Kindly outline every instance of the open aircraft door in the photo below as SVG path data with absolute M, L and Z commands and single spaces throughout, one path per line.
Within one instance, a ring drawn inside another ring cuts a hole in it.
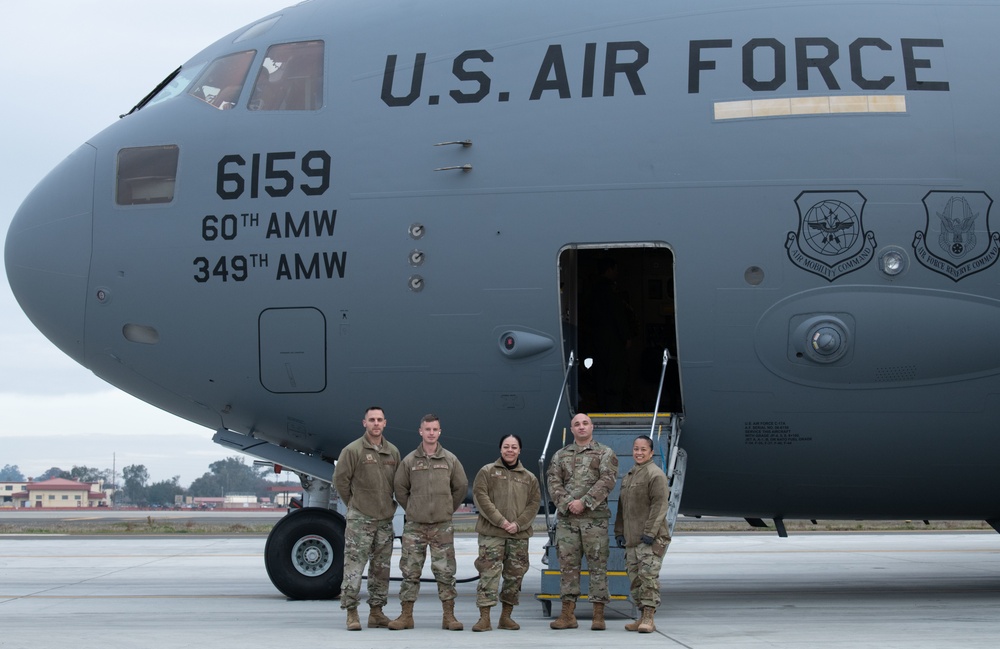
M 674 254 L 668 247 L 649 242 L 630 244 L 604 244 L 572 245 L 562 250 L 559 257 L 560 304 L 563 325 L 564 357 L 571 351 L 577 359 L 593 358 L 593 366 L 589 369 L 578 366 L 572 379 L 571 410 L 591 414 L 650 413 L 656 404 L 664 350 L 668 350 L 670 358 L 659 399 L 661 412 L 682 413 L 683 407 L 679 370 L 674 290 Z

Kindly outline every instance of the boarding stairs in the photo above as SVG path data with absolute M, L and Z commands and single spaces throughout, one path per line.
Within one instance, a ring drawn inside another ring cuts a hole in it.
M 635 438 L 645 434 L 654 441 L 654 461 L 658 462 L 668 478 L 670 494 L 667 518 L 671 537 L 674 529 L 682 495 L 687 456 L 679 446 L 682 416 L 678 413 L 659 413 L 659 396 L 656 405 L 650 413 L 593 413 L 589 415 L 594 425 L 593 439 L 612 448 L 618 458 L 619 464 L 616 484 L 608 499 L 611 515 L 608 526 L 610 551 L 607 572 L 609 591 L 611 601 L 629 601 L 634 615 L 636 611 L 635 603 L 630 602 L 630 583 L 625 570 L 624 549 L 618 548 L 614 538 L 614 523 L 617 512 L 621 480 L 634 465 L 632 449 Z M 551 615 L 552 602 L 560 599 L 560 570 L 555 540 L 556 516 L 552 511 L 547 488 L 545 458 L 550 444 L 566 384 L 564 380 L 552 425 L 539 462 L 539 472 L 548 537 L 543 562 L 546 566 L 542 573 L 541 592 L 535 596 L 542 604 L 545 615 Z M 584 557 L 581 573 L 581 601 L 586 601 L 589 588 L 589 571 Z M 665 349 L 658 394 L 661 392 L 670 356 Z M 563 446 L 572 441 L 572 434 L 563 428 L 561 442 Z M 570 375 L 574 361 L 572 352 L 569 357 L 566 378 Z

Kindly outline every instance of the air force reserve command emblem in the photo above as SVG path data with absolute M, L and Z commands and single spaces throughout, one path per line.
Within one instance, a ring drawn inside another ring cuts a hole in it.
M 858 191 L 839 191 L 835 192 L 803 191 L 795 200 L 799 216 L 799 231 L 787 233 L 785 246 L 789 259 L 800 268 L 818 275 L 832 282 L 840 276 L 862 268 L 873 259 L 876 243 L 873 232 L 863 230 L 862 215 L 866 199 Z
M 912 244 L 918 261 L 929 269 L 944 275 L 956 282 L 967 276 L 986 269 L 994 264 L 1000 256 L 1000 233 L 990 231 L 988 215 L 993 201 L 985 192 L 947 192 L 931 191 L 926 194 L 923 200 L 926 216 L 925 230 L 916 232 Z

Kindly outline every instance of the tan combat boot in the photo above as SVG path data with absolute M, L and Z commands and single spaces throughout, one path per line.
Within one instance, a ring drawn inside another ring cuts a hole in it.
M 574 628 L 578 627 L 577 619 L 574 614 L 576 603 L 574 600 L 562 600 L 562 605 L 560 617 L 550 623 L 550 628 L 558 630 Z
M 645 607 L 643 610 L 643 614 L 638 627 L 638 633 L 650 633 L 656 630 L 654 619 L 656 609 L 652 607 Z
M 384 614 L 381 606 L 371 606 L 368 621 L 368 628 L 387 628 L 390 622 L 389 618 Z
M 347 609 L 347 617 L 346 628 L 350 631 L 359 631 L 362 629 L 357 610 L 357 608 Z
M 399 617 L 389 622 L 388 627 L 391 630 L 395 630 L 410 629 L 414 628 L 414 622 L 412 614 L 414 601 L 401 602 L 402 611 Z
M 606 629 L 606 625 L 604 615 L 605 607 L 605 603 L 601 602 L 595 602 L 593 605 L 593 613 L 591 630 L 601 631 Z
M 643 614 L 644 608 L 640 606 L 638 611 L 640 615 L 633 622 L 627 623 L 624 627 L 626 631 L 633 632 L 637 631 Z
M 480 619 L 476 622 L 472 628 L 472 631 L 477 632 L 491 631 L 492 627 L 490 617 L 490 609 L 493 607 L 479 607 L 480 615 Z
M 442 629 L 457 631 L 463 630 L 464 626 L 454 617 L 454 599 L 450 600 L 443 600 L 442 603 L 443 612 L 442 625 Z
M 511 630 L 519 630 L 520 626 L 511 617 L 513 605 L 508 603 L 502 603 L 502 610 L 498 625 L 498 629 Z

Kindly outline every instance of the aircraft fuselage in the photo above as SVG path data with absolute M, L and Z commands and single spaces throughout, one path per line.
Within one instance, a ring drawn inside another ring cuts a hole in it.
M 1000 194 L 1000 143 L 993 113 L 1000 95 L 992 64 L 1000 4 L 772 2 L 528 2 L 483 3 L 313 2 L 280 11 L 278 21 L 224 38 L 185 63 L 187 85 L 221 57 L 246 53 L 250 73 L 223 110 L 204 86 L 197 97 L 182 83 L 174 96 L 142 107 L 91 139 L 41 183 L 18 213 L 7 237 L 7 272 L 19 301 L 38 327 L 67 353 L 113 385 L 188 420 L 331 458 L 359 434 L 366 405 L 384 406 L 390 439 L 402 449 L 416 447 L 418 418 L 428 411 L 441 415 L 444 446 L 458 453 L 469 471 L 495 459 L 501 433 L 520 433 L 529 465 L 542 449 L 570 349 L 611 371 L 619 402 L 584 376 L 559 415 L 563 426 L 574 409 L 653 411 L 656 385 L 642 373 L 645 361 L 669 346 L 677 378 L 665 397 L 683 416 L 683 444 L 690 458 L 682 512 L 792 518 L 997 518 L 1000 402 L 1000 233 L 990 221 L 992 197 Z M 254 97 L 271 46 L 320 42 L 321 87 L 307 86 L 304 103 L 262 109 Z M 620 297 L 635 314 L 620 350 L 597 324 Z M 608 259 L 617 266 L 616 292 L 594 297 Z M 150 171 L 123 178 L 123 169 L 148 157 Z M 505 350 L 504 337 L 513 331 L 524 346 Z

